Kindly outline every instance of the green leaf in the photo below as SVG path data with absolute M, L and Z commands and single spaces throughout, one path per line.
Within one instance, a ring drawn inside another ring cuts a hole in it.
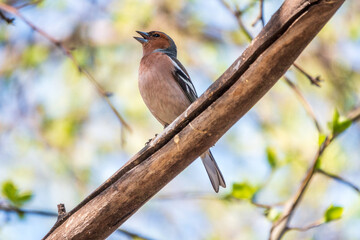
M 321 168 L 322 160 L 320 156 L 316 161 L 315 166 L 316 169 L 320 169 Z
M 335 108 L 332 121 L 329 125 L 332 131 L 332 135 L 334 136 L 338 135 L 344 131 L 351 126 L 352 122 L 350 119 L 342 118 L 344 120 L 340 120 L 340 116 L 338 111 Z
M 268 209 L 265 209 L 264 214 L 270 221 L 274 222 L 279 219 L 280 215 L 281 217 L 281 212 L 276 209 L 272 208 Z
M 231 196 L 237 199 L 243 199 L 247 200 L 252 198 L 257 189 L 254 187 L 248 184 L 249 183 L 234 183 L 232 187 L 232 189 Z
M 266 149 L 267 159 L 269 164 L 272 169 L 274 169 L 276 166 L 278 161 L 277 160 L 277 156 L 274 148 L 268 147 Z
M 231 193 L 227 194 L 220 198 L 223 200 L 227 202 L 230 202 L 233 198 Z
M 20 207 L 22 206 L 31 199 L 33 195 L 31 191 L 20 192 L 18 188 L 12 181 L 8 180 L 9 181 L 5 181 L 2 185 L 2 194 L 12 205 L 16 207 Z
M 339 219 L 342 217 L 343 211 L 343 207 L 337 206 L 335 206 L 331 205 L 326 211 L 324 215 L 325 222 L 328 222 Z
M 11 201 L 15 200 L 18 192 L 18 190 L 17 188 L 12 181 L 5 181 L 2 185 L 2 195 L 6 198 Z
M 24 219 L 25 217 L 25 213 L 23 212 L 17 212 L 17 214 L 20 219 Z
M 18 195 L 18 199 L 16 199 L 20 202 L 24 203 L 30 200 L 31 200 L 31 199 L 33 195 L 31 191 L 28 191 L 24 192 Z
M 318 141 L 319 145 L 320 147 L 324 142 L 326 139 L 326 135 L 322 133 L 320 133 L 319 136 L 319 143 Z
M 340 116 L 338 111 L 339 110 L 335 109 L 333 115 L 332 124 L 333 130 L 335 125 L 336 126 L 339 121 Z
M 334 129 L 333 132 L 334 135 L 337 135 L 341 133 L 351 126 L 352 122 L 350 119 L 346 119 L 346 120 L 339 122 L 338 123 Z

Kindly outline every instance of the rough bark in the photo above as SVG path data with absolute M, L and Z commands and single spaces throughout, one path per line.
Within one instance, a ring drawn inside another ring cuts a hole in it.
M 182 171 L 202 153 L 210 147 L 262 97 L 270 89 L 292 64 L 302 51 L 341 5 L 345 0 L 287 0 L 274 15 L 259 35 L 255 38 L 247 49 L 211 87 L 164 131 L 146 147 L 137 154 L 123 167 L 74 209 L 59 221 L 47 235 L 45 239 L 104 239 L 114 231 L 164 186 Z

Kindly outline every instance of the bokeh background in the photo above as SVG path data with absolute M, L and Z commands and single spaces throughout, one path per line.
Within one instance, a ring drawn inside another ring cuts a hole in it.
M 78 62 L 90 72 L 105 90 L 112 93 L 110 100 L 132 128 L 132 132 L 126 131 L 91 83 L 61 51 L 18 18 L 11 24 L 0 21 L 0 183 L 2 190 L 0 205 L 55 212 L 57 203 L 63 203 L 69 211 L 125 163 L 130 157 L 142 148 L 147 140 L 164 129 L 151 115 L 142 101 L 137 86 L 138 67 L 142 54 L 141 45 L 132 38 L 137 30 L 161 30 L 171 36 L 178 45 L 178 57 L 190 74 L 200 95 L 243 51 L 249 43 L 231 12 L 218 0 L 203 1 L 199 0 L 178 1 L 162 0 L 46 0 L 23 6 L 29 1 L 4 1 L 12 6 L 19 7 L 22 14 L 38 27 L 60 41 L 71 50 Z M 200 160 L 196 161 L 171 182 L 124 224 L 120 228 L 150 239 L 267 239 L 272 222 L 282 209 L 280 204 L 288 200 L 297 189 L 317 151 L 319 138 L 317 129 L 294 91 L 281 79 L 265 97 L 223 136 L 212 150 L 229 187 L 215 194 Z M 329 133 L 328 125 L 336 108 L 343 116 L 360 104 L 360 1 L 348 0 L 300 56 L 297 63 L 313 76 L 321 75 L 321 87 L 313 86 L 302 73 L 292 67 L 286 74 L 296 85 L 311 106 L 325 133 Z M 302 227 L 322 218 L 325 210 L 332 204 L 344 208 L 341 219 L 305 232 L 290 231 L 283 239 L 360 239 L 360 195 L 352 189 L 322 175 L 316 175 L 295 214 L 290 226 Z M 326 151 L 322 159 L 322 168 L 331 173 L 339 175 L 360 187 L 360 129 L 358 124 L 352 124 Z M 42 239 L 57 219 L 39 214 L 22 214 L 0 210 L 0 239 L 12 240 L 23 239 Z M 242 20 L 254 37 L 262 29 L 261 23 L 251 26 L 259 11 L 259 2 L 252 0 L 227 1 L 230 7 L 243 10 Z M 278 0 L 265 0 L 264 15 L 266 22 L 283 2 Z M 276 205 L 270 213 L 250 202 L 251 197 L 258 203 Z M 108 239 L 132 239 L 127 233 L 115 232 Z M 234 196 L 233 185 L 241 191 Z

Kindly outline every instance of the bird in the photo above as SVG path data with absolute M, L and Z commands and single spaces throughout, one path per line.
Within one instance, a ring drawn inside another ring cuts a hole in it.
M 189 107 L 198 97 L 194 86 L 187 71 L 177 58 L 177 48 L 173 39 L 163 32 L 157 31 L 144 32 L 142 31 L 135 31 L 142 37 L 134 37 L 137 41 L 141 43 L 143 51 L 143 55 L 140 62 L 138 84 L 139 90 L 144 102 L 154 117 L 165 127 L 168 125 Z M 205 168 L 215 192 L 219 192 L 219 186 L 226 188 L 226 183 L 220 170 L 210 150 L 208 150 L 200 155 Z

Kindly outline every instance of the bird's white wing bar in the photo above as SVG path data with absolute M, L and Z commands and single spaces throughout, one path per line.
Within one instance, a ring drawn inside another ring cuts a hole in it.
M 176 79 L 188 97 L 191 102 L 195 101 L 197 98 L 197 94 L 194 86 L 188 74 L 184 71 L 182 66 L 179 65 L 182 63 L 178 63 L 178 60 L 174 60 L 174 59 L 170 57 L 171 60 L 174 65 L 175 70 L 174 73 Z

